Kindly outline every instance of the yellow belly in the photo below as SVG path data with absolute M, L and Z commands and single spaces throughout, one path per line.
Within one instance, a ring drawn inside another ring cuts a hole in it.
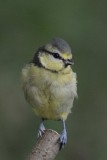
M 74 98 L 76 95 L 76 76 L 74 72 L 69 68 L 69 69 L 62 73 L 54 73 L 46 70 L 42 68 L 41 69 L 33 65 L 29 65 L 25 67 L 22 72 L 22 83 L 26 99 L 30 103 L 33 108 L 33 109 L 36 114 L 37 115 L 43 118 L 56 120 L 59 119 L 63 119 L 65 120 L 70 112 L 72 107 Z

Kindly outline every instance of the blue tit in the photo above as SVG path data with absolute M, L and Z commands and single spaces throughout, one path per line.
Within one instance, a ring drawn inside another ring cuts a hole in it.
M 44 120 L 61 120 L 63 124 L 63 130 L 60 136 L 60 140 L 61 148 L 66 144 L 67 140 L 67 133 L 65 123 L 65 122 L 70 112 L 71 114 L 71 107 L 72 109 L 74 99 L 77 95 L 77 81 L 76 74 L 72 69 L 73 62 L 71 49 L 68 43 L 64 40 L 60 38 L 54 38 L 52 41 L 43 46 L 38 49 L 30 63 L 27 64 L 22 70 L 22 86 L 24 93 L 26 99 L 31 106 L 37 116 L 39 116 L 42 120 L 42 121 L 39 128 L 39 136 L 43 136 L 42 135 L 45 129 L 44 124 Z

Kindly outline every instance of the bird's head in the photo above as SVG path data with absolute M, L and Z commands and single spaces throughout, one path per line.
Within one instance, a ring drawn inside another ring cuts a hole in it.
M 36 65 L 38 62 L 39 66 L 43 67 L 48 70 L 57 72 L 61 71 L 66 68 L 73 64 L 72 60 L 72 56 L 71 49 L 67 42 L 62 39 L 58 38 L 56 38 L 51 41 L 51 42 L 40 48 L 39 49 L 34 58 L 35 59 L 33 61 Z

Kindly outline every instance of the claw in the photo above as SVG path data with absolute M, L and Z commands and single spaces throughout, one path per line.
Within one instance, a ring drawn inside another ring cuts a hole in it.
M 67 142 L 67 134 L 65 124 L 64 120 L 63 123 L 64 128 L 63 131 L 60 136 L 60 151 L 63 147 L 64 149 L 64 147 Z
M 42 137 L 43 133 L 44 133 L 45 129 L 43 122 L 43 119 L 40 125 L 38 133 L 38 137 Z
M 67 142 L 67 134 L 65 129 L 64 129 L 60 136 L 60 149 L 64 148 L 64 147 Z

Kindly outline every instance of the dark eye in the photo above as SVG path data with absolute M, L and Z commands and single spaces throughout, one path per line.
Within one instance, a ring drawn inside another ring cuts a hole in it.
M 55 58 L 59 58 L 60 60 L 60 55 L 57 53 L 53 53 L 53 57 Z

